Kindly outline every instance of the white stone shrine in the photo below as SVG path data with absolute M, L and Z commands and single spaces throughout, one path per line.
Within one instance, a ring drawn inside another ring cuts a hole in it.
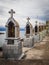
M 39 42 L 39 38 L 40 40 L 39 35 L 39 28 L 37 24 L 37 20 L 34 28 L 34 36 L 33 34 L 34 39 L 34 43 Z
M 9 59 L 13 60 L 12 59 L 16 60 L 20 60 L 23 56 L 22 51 L 22 44 L 20 40 L 20 36 L 19 38 L 20 34 L 19 36 L 20 31 L 19 24 L 18 24 L 16 20 L 15 22 L 15 19 L 13 17 L 13 13 L 15 13 L 12 8 L 11 11 L 8 12 L 12 15 L 11 16 L 8 20 L 6 24 L 6 35 L 5 44 L 3 46 L 3 54 L 4 58 Z
M 33 34 L 33 28 L 30 22 L 29 23 L 30 18 L 28 16 L 26 25 L 25 30 L 25 36 L 23 46 L 28 47 L 32 47 L 34 45 Z
M 41 23 L 39 23 L 39 34 L 40 38 L 39 36 L 40 42 L 44 39 L 43 38 L 42 27 Z

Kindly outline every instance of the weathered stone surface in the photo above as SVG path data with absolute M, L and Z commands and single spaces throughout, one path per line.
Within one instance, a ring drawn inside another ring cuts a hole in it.
M 34 39 L 34 43 L 41 41 L 40 40 L 40 38 L 39 34 L 35 34 L 37 35 L 33 35 Z
M 39 34 L 40 38 L 39 36 L 40 42 L 43 40 L 42 32 L 40 33 Z
M 12 45 L 8 44 L 10 45 L 7 44 L 3 45 L 3 56 L 6 58 L 14 58 L 15 59 L 16 58 L 17 59 L 21 56 L 22 52 L 22 43 L 20 41 L 20 43 Z
M 34 38 L 32 37 L 28 38 L 24 38 L 24 41 L 23 46 L 28 47 L 32 47 L 34 44 Z
M 42 31 L 43 38 L 44 38 L 46 34 L 46 30 Z

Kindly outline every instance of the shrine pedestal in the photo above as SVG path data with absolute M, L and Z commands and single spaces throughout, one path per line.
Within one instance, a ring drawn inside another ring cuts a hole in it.
M 43 39 L 46 35 L 46 30 L 45 30 L 43 32 L 42 30 Z
M 34 43 L 41 41 L 40 40 L 40 35 L 38 34 L 34 35 L 36 34 L 33 35 L 34 39 Z
M 14 42 L 16 42 L 12 45 L 13 44 L 4 44 L 3 47 L 3 56 L 5 59 L 9 59 L 14 60 L 12 59 L 16 60 L 20 60 L 24 55 L 22 52 L 22 44 L 20 40 L 16 40 L 15 38 Z
M 46 30 L 43 31 L 44 37 L 46 36 Z
M 32 37 L 28 38 L 24 38 L 23 46 L 26 47 L 33 47 L 34 43 L 34 38 Z
M 40 41 L 44 40 L 43 39 L 46 35 L 46 30 L 43 31 L 39 33 L 40 37 Z
M 43 39 L 42 32 L 39 33 L 40 39 L 40 43 Z

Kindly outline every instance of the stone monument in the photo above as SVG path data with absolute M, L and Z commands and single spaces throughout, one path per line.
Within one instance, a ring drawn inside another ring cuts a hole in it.
M 46 35 L 46 33 L 45 24 L 43 24 L 43 39 Z
M 23 46 L 28 47 L 32 47 L 34 45 L 33 34 L 33 28 L 30 22 L 29 23 L 30 18 L 28 16 L 26 25 L 25 30 L 25 36 Z
M 36 23 L 34 29 L 34 36 L 33 34 L 34 38 L 34 42 L 39 42 L 39 28 L 37 24 L 37 20 L 35 23 Z
M 42 26 L 40 22 L 39 25 L 39 37 L 40 43 L 43 39 L 42 32 Z
M 19 36 L 20 30 L 19 25 L 17 21 L 15 21 L 15 19 L 13 17 L 13 13 L 15 13 L 12 8 L 11 11 L 8 12 L 12 15 L 11 16 L 8 20 L 6 24 L 6 35 L 5 44 L 3 46 L 3 56 L 4 58 L 14 60 L 12 59 L 16 60 L 20 60 L 23 56 L 25 54 L 22 54 L 22 44 L 20 40 L 20 34 Z
M 46 32 L 48 35 L 49 31 L 49 20 L 47 20 L 46 23 Z

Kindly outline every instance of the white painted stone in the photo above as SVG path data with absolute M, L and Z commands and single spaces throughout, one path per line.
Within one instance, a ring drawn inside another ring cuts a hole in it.
M 46 35 L 46 30 L 45 30 L 43 32 L 42 30 L 43 39 Z
M 39 34 L 34 35 L 36 34 L 33 35 L 34 39 L 34 43 L 39 42 L 40 41 L 40 37 Z
M 33 27 L 31 23 L 29 22 L 30 18 L 28 16 L 26 25 L 25 30 L 25 35 L 24 39 L 23 46 L 28 47 L 32 47 L 34 45 L 33 34 Z
M 16 58 L 17 59 L 21 56 L 22 52 L 22 43 L 20 42 L 16 43 L 18 44 L 10 45 L 4 44 L 3 47 L 3 53 L 5 58 L 14 58 L 15 59 Z
M 24 41 L 23 46 L 28 47 L 32 47 L 34 44 L 34 38 L 32 37 L 28 38 L 24 38 Z
M 39 36 L 40 42 L 43 40 L 42 32 L 40 32 L 39 34 L 40 38 Z

